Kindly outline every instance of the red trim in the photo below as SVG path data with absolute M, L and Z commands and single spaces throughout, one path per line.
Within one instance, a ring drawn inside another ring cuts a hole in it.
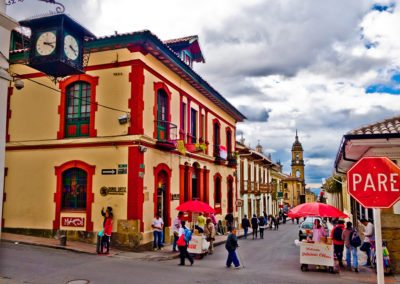
M 209 204 L 209 176 L 210 170 L 209 170 L 205 168 L 204 169 L 204 193 L 205 191 L 204 202 L 208 204 Z
M 231 213 L 235 212 L 235 207 L 234 184 L 234 180 L 232 176 L 230 174 L 227 178 L 227 213 Z M 228 212 L 230 211 L 229 204 L 229 194 L 233 195 L 232 196 L 232 202 L 231 206 L 232 212 Z M 231 182 L 231 194 L 229 191 L 229 186 Z
M 167 216 L 164 216 L 164 226 L 168 228 L 171 224 L 171 214 L 170 210 L 171 200 L 171 188 L 170 184 L 171 176 L 172 171 L 171 170 L 166 164 L 162 163 L 153 168 L 154 182 L 154 192 L 153 196 L 154 208 L 154 216 L 157 212 L 157 199 L 158 179 L 158 175 L 161 171 L 165 171 L 167 175 L 166 186 L 166 193 L 165 191 L 166 200 L 165 205 L 166 203 L 166 208 Z
M 222 212 L 222 210 L 221 203 L 216 203 L 216 179 L 219 178 L 220 180 L 220 187 L 219 198 L 221 202 L 222 200 L 222 177 L 220 173 L 215 173 L 213 177 L 214 181 L 214 209 L 216 214 L 221 214 Z M 219 206 L 216 205 L 218 204 Z
M 180 195 L 180 204 L 184 203 L 185 202 L 184 198 L 185 190 L 184 178 L 185 170 L 185 165 L 179 165 L 179 171 L 180 187 L 180 191 L 179 189 Z
M 144 74 L 144 63 L 138 59 L 131 61 L 131 72 L 129 75 L 129 80 L 131 83 L 131 96 L 128 102 L 128 106 L 131 112 L 130 123 L 128 130 L 128 135 L 144 134 L 143 117 L 144 106 L 143 89 L 145 79 Z
M 200 168 L 198 171 L 198 177 L 197 175 L 198 184 L 198 188 L 200 192 L 199 193 L 199 200 L 205 202 L 205 194 L 204 177 L 204 169 Z
M 140 229 L 142 233 L 144 231 L 143 212 L 144 195 L 143 191 L 144 179 L 144 169 L 140 167 L 144 164 L 144 154 L 139 151 L 139 146 L 129 147 L 128 154 L 128 181 L 127 204 L 127 220 L 140 220 Z
M 11 102 L 10 104 L 12 93 L 13 95 L 13 87 L 8 87 L 7 98 L 7 105 L 6 112 L 7 110 L 6 125 L 6 142 L 8 142 L 10 141 L 9 126 L 9 122 L 11 118 L 12 114 L 11 107 Z
M 87 182 L 86 217 L 86 232 L 93 232 L 92 211 L 92 205 L 94 201 L 93 184 L 93 176 L 95 173 L 95 166 L 90 165 L 82 161 L 77 160 L 73 160 L 65 163 L 60 166 L 55 166 L 55 173 L 57 177 L 56 191 L 54 194 L 54 201 L 56 206 L 55 213 L 55 219 L 53 222 L 53 229 L 56 230 L 60 228 L 61 201 L 62 195 L 62 173 L 67 170 L 71 168 L 78 168 L 85 171 L 87 174 Z
M 89 133 L 89 137 L 97 137 L 97 131 L 95 128 L 95 114 L 98 108 L 96 97 L 96 86 L 98 85 L 99 77 L 96 77 L 85 74 L 80 75 L 75 75 L 67 78 L 59 83 L 59 87 L 61 91 L 61 100 L 58 109 L 60 120 L 59 130 L 57 134 L 57 139 L 65 139 L 65 134 L 66 128 L 65 130 L 66 107 L 66 88 L 71 84 L 79 81 L 83 81 L 90 84 L 91 90 L 91 101 L 90 114 Z
M 153 138 L 157 140 L 157 130 L 158 110 L 158 92 L 160 89 L 164 90 L 168 98 L 167 103 L 167 108 L 168 112 L 167 119 L 168 122 L 171 122 L 171 108 L 170 110 L 171 104 L 171 100 L 172 94 L 167 86 L 164 82 L 154 82 L 154 102 L 153 109 L 154 125 Z
M 184 129 L 185 124 L 183 114 L 183 96 L 180 92 L 179 114 L 180 113 L 179 117 L 180 121 L 179 126 L 179 139 L 182 140 L 184 139 Z

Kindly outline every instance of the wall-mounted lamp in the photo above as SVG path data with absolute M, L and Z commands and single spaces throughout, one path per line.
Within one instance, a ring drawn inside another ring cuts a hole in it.
M 143 146 L 144 145 L 139 145 L 138 147 L 140 152 L 143 153 L 147 151 L 147 147 Z
M 131 114 L 127 113 L 123 115 L 119 117 L 118 116 L 118 120 L 121 125 L 124 124 L 125 124 L 129 121 L 130 117 L 130 115 Z
M 17 78 L 14 78 L 14 85 L 17 90 L 20 90 L 24 88 L 24 83 L 21 79 Z

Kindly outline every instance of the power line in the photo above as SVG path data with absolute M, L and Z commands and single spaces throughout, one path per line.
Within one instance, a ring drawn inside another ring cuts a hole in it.
M 60 90 L 54 88 L 42 83 L 29 78 L 23 78 L 32 82 L 47 88 L 54 91 L 58 93 L 60 93 Z M 96 105 L 107 109 L 123 113 L 130 113 L 130 111 L 123 110 L 111 107 L 95 102 Z M 71 94 L 67 94 L 68 96 L 69 97 L 83 101 L 87 102 L 87 103 L 91 104 L 90 100 L 87 100 L 83 98 L 75 96 Z M 15 76 L 20 76 L 22 75 L 16 74 L 12 74 Z

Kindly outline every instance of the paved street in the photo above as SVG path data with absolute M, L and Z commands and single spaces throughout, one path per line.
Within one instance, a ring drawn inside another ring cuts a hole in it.
M 82 279 L 88 280 L 92 283 L 229 283 L 303 283 L 312 281 L 316 283 L 372 283 L 376 282 L 363 267 L 360 274 L 348 272 L 334 275 L 315 271 L 301 272 L 299 264 L 299 248 L 294 245 L 298 227 L 290 223 L 280 226 L 280 231 L 266 231 L 264 240 L 241 239 L 239 252 L 246 268 L 238 270 L 224 268 L 226 253 L 224 246 L 217 246 L 215 254 L 195 262 L 194 266 L 178 267 L 178 259 L 163 261 L 145 261 L 136 259 L 133 253 L 126 252 L 112 257 L 92 255 L 48 248 L 2 242 L 0 253 L 0 283 L 66 283 L 71 280 Z

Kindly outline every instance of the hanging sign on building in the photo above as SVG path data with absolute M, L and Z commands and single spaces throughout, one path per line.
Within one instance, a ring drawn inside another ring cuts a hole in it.
M 69 227 L 84 227 L 84 222 L 85 218 L 79 217 L 62 217 L 62 226 Z

